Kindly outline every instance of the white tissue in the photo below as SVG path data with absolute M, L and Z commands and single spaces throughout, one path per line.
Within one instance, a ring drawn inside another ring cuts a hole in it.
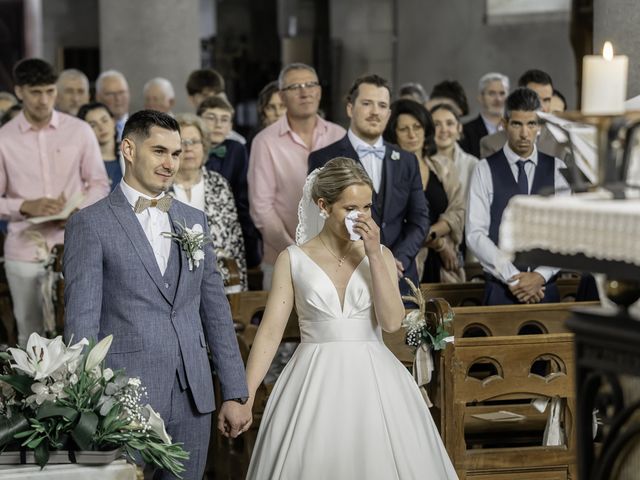
M 358 215 L 361 213 L 356 210 L 351 210 L 346 216 L 344 221 L 348 232 L 349 232 L 351 241 L 356 241 L 361 239 L 361 236 L 353 231 L 354 224 L 358 217 Z

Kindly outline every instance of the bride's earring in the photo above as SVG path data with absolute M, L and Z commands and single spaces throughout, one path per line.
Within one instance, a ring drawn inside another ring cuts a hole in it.
M 319 212 L 320 217 L 326 220 L 327 219 L 329 215 L 328 214 L 325 210 L 320 210 L 320 214 Z

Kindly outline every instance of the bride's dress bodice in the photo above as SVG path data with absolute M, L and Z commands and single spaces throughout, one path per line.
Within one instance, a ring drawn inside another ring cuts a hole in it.
M 317 343 L 347 341 L 382 341 L 381 330 L 377 323 L 372 301 L 371 277 L 368 259 L 366 255 L 356 268 L 348 281 L 345 291 L 343 305 L 341 306 L 338 292 L 331 280 L 322 268 L 316 263 L 299 247 L 294 245 L 288 248 L 290 258 L 291 270 L 302 343 Z

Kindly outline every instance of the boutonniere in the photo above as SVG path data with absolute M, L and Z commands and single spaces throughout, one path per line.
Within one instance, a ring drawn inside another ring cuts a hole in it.
M 199 224 L 194 224 L 191 228 L 187 227 L 186 222 L 182 224 L 176 222 L 177 233 L 169 232 L 163 232 L 162 235 L 172 239 L 178 243 L 187 256 L 189 269 L 191 272 L 194 268 L 198 268 L 200 263 L 205 257 L 203 246 L 212 241 L 212 239 L 204 235 L 202 226 Z
M 400 152 L 394 150 L 391 154 L 391 159 L 396 161 L 400 159 Z

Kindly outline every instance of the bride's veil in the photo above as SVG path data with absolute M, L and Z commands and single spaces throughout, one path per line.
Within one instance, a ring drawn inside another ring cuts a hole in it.
M 320 211 L 318 207 L 312 199 L 311 191 L 318 174 L 323 168 L 318 168 L 309 174 L 305 182 L 303 189 L 303 194 L 298 207 L 298 224 L 296 230 L 296 244 L 301 245 L 318 235 L 324 226 L 324 220 L 320 215 Z

